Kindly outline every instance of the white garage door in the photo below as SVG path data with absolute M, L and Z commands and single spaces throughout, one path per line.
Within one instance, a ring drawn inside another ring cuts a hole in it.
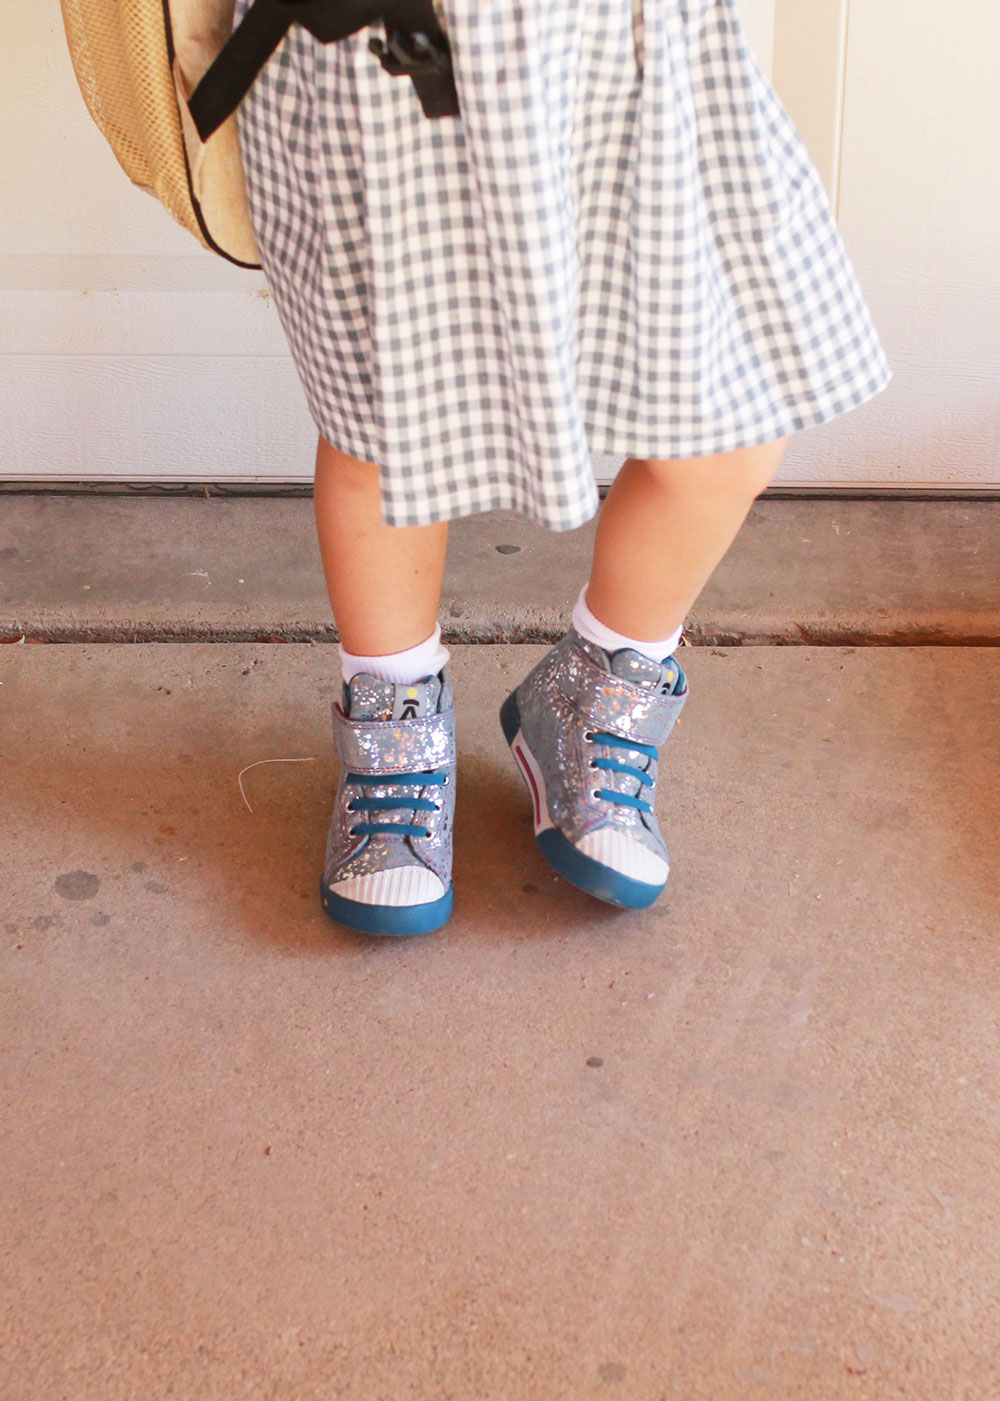
M 176 227 L 156 202 L 130 185 L 83 107 L 66 51 L 58 0 L 35 0 L 0 12 L 0 69 L 6 110 L 0 134 L 3 216 L 0 226 L 0 479 L 22 481 L 311 482 L 315 434 L 262 277 L 225 264 Z M 793 440 L 779 483 L 791 487 L 1000 489 L 1000 370 L 995 346 L 1000 304 L 1000 184 L 994 136 L 1000 128 L 1000 7 L 991 0 L 966 0 L 943 21 L 933 0 L 854 0 L 847 24 L 847 0 L 743 0 L 743 14 L 754 50 L 795 120 L 822 174 L 896 376 L 889 388 L 868 405 Z M 610 480 L 620 462 L 596 457 L 599 480 Z

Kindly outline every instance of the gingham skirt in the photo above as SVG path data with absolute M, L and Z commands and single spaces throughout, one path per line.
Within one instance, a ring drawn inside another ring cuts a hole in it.
M 708 455 L 768 441 L 830 420 L 880 393 L 892 375 L 822 184 L 800 137 L 748 46 L 733 0 L 441 0 L 462 114 L 427 119 L 409 77 L 389 75 L 367 45 L 381 23 L 325 46 L 297 24 L 263 70 L 240 109 L 239 126 L 253 221 L 266 276 L 317 426 L 334 448 L 379 466 L 383 519 L 396 526 L 424 524 L 503 507 L 557 531 L 582 525 L 598 508 L 592 454 L 659 459 Z

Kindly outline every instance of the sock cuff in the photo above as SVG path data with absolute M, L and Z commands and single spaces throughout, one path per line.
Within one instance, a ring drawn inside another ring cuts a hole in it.
M 373 655 L 350 654 L 340 643 L 339 650 L 343 681 L 350 682 L 356 674 L 364 672 L 397 684 L 412 684 L 429 675 L 436 675 L 450 660 L 450 651 L 441 644 L 441 629 L 439 623 L 432 634 L 423 642 L 411 648 L 391 654 Z
M 660 663 L 671 655 L 679 645 L 683 632 L 683 624 L 669 637 L 660 641 L 648 641 L 628 637 L 606 626 L 591 611 L 586 601 L 587 583 L 581 590 L 573 611 L 572 624 L 580 634 L 610 653 L 626 647 Z

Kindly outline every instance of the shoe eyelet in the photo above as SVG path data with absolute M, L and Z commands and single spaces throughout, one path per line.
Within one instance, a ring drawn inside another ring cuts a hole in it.
M 354 827 L 348 828 L 348 836 L 354 837 L 358 835 L 357 831 Z
M 583 736 L 586 741 L 593 741 L 595 737 L 595 732 L 585 731 Z
M 600 799 L 601 795 L 598 790 L 592 790 L 592 796 L 596 798 Z

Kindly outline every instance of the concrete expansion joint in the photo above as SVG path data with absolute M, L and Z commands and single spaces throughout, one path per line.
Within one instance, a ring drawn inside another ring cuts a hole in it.
M 68 626 L 55 624 L 23 629 L 14 624 L 0 623 L 0 644 L 90 644 L 187 643 L 336 645 L 339 639 L 333 630 L 297 628 L 273 629 L 266 628 L 222 629 L 195 626 L 168 628 L 158 625 L 122 627 Z M 790 632 L 741 631 L 733 629 L 704 629 L 691 624 L 679 645 L 691 647 L 847 647 L 1000 647 L 1000 619 L 989 631 L 970 630 L 940 631 L 900 628 L 877 632 L 860 628 L 808 628 L 797 626 Z M 517 626 L 497 624 L 466 628 L 441 627 L 444 645 L 553 645 L 565 634 L 565 626 Z

